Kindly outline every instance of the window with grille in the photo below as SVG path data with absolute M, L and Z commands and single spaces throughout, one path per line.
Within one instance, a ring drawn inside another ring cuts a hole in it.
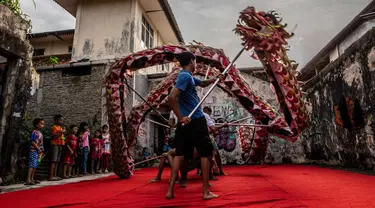
M 145 18 L 146 17 L 142 16 L 142 39 L 143 43 L 146 48 L 152 48 L 154 43 L 154 32 L 152 28 Z
M 34 49 L 33 57 L 34 56 L 41 56 L 45 55 L 45 49 L 44 48 L 42 49 Z
M 91 71 L 92 67 L 90 66 L 77 66 L 73 67 L 67 68 L 62 69 L 62 77 L 69 77 L 86 76 L 91 75 Z

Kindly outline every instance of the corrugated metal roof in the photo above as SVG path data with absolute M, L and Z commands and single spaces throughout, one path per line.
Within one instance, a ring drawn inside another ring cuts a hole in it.
M 45 37 L 50 36 L 48 35 L 59 36 L 70 35 L 74 34 L 75 29 L 71 29 L 67 30 L 53 31 L 39 33 L 35 33 L 27 34 L 27 38 L 29 39 Z

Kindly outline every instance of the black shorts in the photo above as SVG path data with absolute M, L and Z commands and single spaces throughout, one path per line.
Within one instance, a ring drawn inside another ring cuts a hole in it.
M 194 147 L 195 147 L 200 157 L 211 157 L 213 154 L 213 146 L 210 140 L 209 133 L 205 117 L 203 117 L 196 119 L 192 120 L 188 125 L 183 126 L 179 122 L 175 134 L 174 142 L 176 149 L 176 156 L 184 156 L 186 160 L 193 158 Z

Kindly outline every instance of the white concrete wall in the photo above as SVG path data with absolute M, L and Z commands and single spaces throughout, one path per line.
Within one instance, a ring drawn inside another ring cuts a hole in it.
M 156 28 L 152 20 L 148 16 L 145 12 L 145 11 L 139 2 L 137 0 L 136 4 L 135 21 L 136 23 L 135 40 L 136 51 L 142 50 L 146 49 L 146 48 L 142 42 L 142 17 L 143 15 L 149 24 L 150 24 L 154 31 L 154 47 L 157 46 L 165 45 L 165 43 L 160 33 Z M 164 73 L 168 73 L 172 69 L 172 65 L 167 63 L 164 67 L 160 65 L 139 70 L 140 71 L 136 72 L 144 75 L 151 74 Z
M 135 0 L 111 0 L 110 3 L 105 0 L 80 0 L 77 7 L 76 25 L 73 48 L 73 60 L 87 59 L 94 60 L 110 59 L 122 57 L 130 53 L 131 24 L 132 24 L 134 17 L 134 4 Z
M 348 48 L 356 41 L 361 37 L 368 31 L 375 26 L 375 19 L 371 20 L 370 20 L 364 23 L 356 30 L 351 34 L 341 43 L 340 42 L 339 49 L 340 55 L 344 53 L 344 51 Z
M 73 52 L 72 61 L 83 59 L 98 60 L 107 59 L 120 58 L 130 54 L 131 52 L 135 52 L 146 49 L 143 45 L 141 37 L 142 31 L 142 14 L 154 30 L 154 46 L 165 44 L 163 39 L 153 23 L 137 0 L 112 0 L 110 4 L 104 0 L 82 0 L 78 5 L 77 9 L 75 34 L 73 46 Z M 143 74 L 166 73 L 166 67 L 159 66 L 140 70 L 139 73 Z M 130 40 L 134 37 L 134 41 Z
M 335 60 L 340 56 L 338 48 L 338 46 L 336 46 L 335 49 L 332 50 L 329 55 L 330 61 L 331 62 Z
M 67 40 L 63 41 L 55 41 L 37 42 L 31 42 L 32 46 L 33 44 L 34 49 L 45 49 L 45 55 L 51 55 L 68 54 L 69 48 L 69 46 L 72 46 L 73 42 L 73 40 Z

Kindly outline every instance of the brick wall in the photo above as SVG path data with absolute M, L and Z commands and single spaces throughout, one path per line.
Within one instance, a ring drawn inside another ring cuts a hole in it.
M 105 113 L 104 104 L 102 101 L 102 96 L 104 96 L 102 89 L 103 88 L 106 65 L 95 65 L 91 67 L 91 75 L 73 76 L 63 76 L 63 71 L 66 69 L 55 69 L 39 71 L 39 86 L 28 103 L 27 113 L 33 118 L 40 117 L 45 118 L 46 129 L 49 129 L 53 124 L 53 116 L 56 114 L 61 114 L 64 116 L 66 125 L 74 124 L 79 125 L 80 122 L 84 121 L 88 122 L 93 130 L 100 128 L 102 124 L 102 113 Z M 128 114 L 130 110 L 132 101 L 132 93 L 128 93 L 126 101 Z M 132 86 L 132 79 L 128 81 Z M 79 67 L 74 70 L 81 70 Z

